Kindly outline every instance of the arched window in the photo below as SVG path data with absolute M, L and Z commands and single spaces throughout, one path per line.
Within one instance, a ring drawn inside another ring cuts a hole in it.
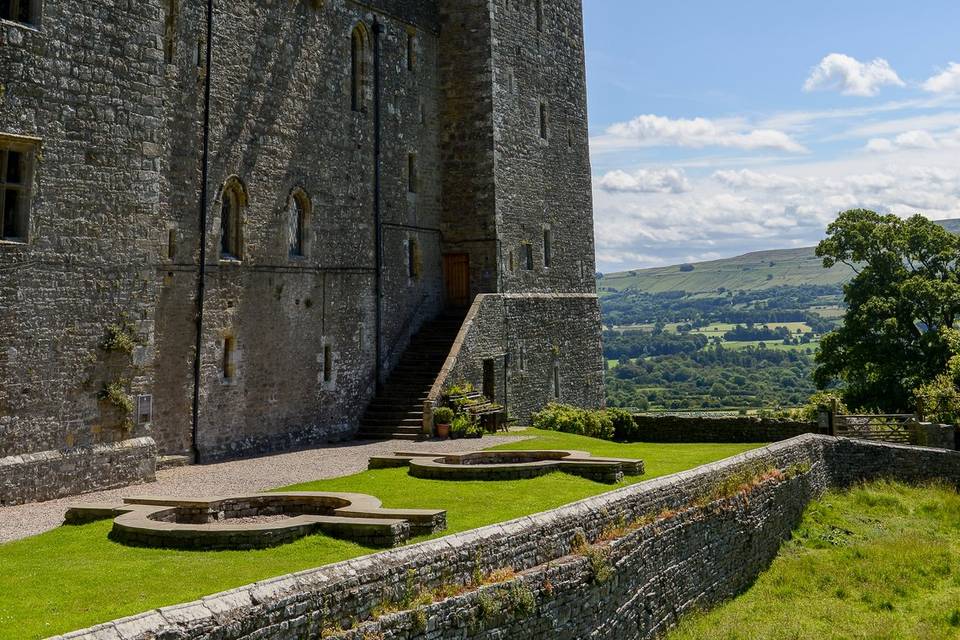
M 369 65 L 369 39 L 367 30 L 364 24 L 360 23 L 354 29 L 351 36 L 351 106 L 353 110 L 362 112 L 366 111 L 367 81 Z
M 221 259 L 242 260 L 242 210 L 246 203 L 246 191 L 241 181 L 235 177 L 231 177 L 225 182 L 222 193 L 220 229 L 221 233 Z
M 289 241 L 289 257 L 304 257 L 308 255 L 308 239 L 309 223 L 311 212 L 311 202 L 309 197 L 303 189 L 297 188 L 291 194 L 288 205 L 287 218 L 287 234 Z

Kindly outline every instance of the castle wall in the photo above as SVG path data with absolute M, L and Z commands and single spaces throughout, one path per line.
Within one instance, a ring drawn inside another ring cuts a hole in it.
M 151 391 L 155 360 L 154 314 L 157 292 L 153 269 L 165 239 L 160 223 L 160 157 L 165 136 L 162 101 L 163 69 L 157 34 L 162 32 L 160 0 L 126 1 L 61 0 L 44 2 L 43 17 L 34 25 L 0 22 L 0 144 L 15 136 L 35 137 L 28 232 L 23 242 L 0 241 L 0 457 L 114 442 L 150 431 L 134 413 L 99 397 L 110 383 L 129 400 Z M 111 324 L 128 338 L 123 348 L 103 348 Z
M 161 454 L 191 454 L 193 445 L 194 370 L 200 279 L 203 287 L 197 448 L 202 460 L 257 453 L 350 437 L 375 389 L 377 369 L 385 378 L 421 325 L 444 307 L 443 255 L 465 251 L 470 257 L 471 292 L 592 294 L 592 277 L 582 286 L 579 252 L 592 252 L 579 5 L 571 0 L 547 8 L 546 29 L 530 39 L 529 9 L 481 0 L 258 1 L 216 2 L 208 79 L 206 5 L 202 0 L 147 0 L 137 3 L 64 0 L 43 3 L 37 26 L 0 22 L 0 145 L 26 144 L 34 155 L 28 241 L 0 243 L 0 457 L 154 436 Z M 592 362 L 600 362 L 595 302 L 505 302 L 508 336 L 486 335 L 481 342 L 500 340 L 498 358 L 531 343 L 560 350 L 529 371 L 510 370 L 505 394 L 522 412 L 541 403 L 557 357 L 569 372 L 564 393 L 578 403 L 598 405 L 603 397 Z M 546 91 L 569 103 L 570 145 L 530 138 L 527 102 Z M 555 265 L 508 277 L 503 267 L 503 247 L 540 236 L 544 225 L 554 225 Z M 365 79 L 360 109 L 351 100 L 351 33 L 358 24 L 365 26 Z M 222 210 L 232 196 L 240 206 L 238 256 L 221 255 Z M 380 198 L 375 198 L 374 40 L 380 43 Z M 308 210 L 303 256 L 290 256 L 291 214 L 295 201 Z M 201 230 L 205 89 L 210 84 L 206 224 Z M 505 78 L 495 66 L 510 63 L 527 87 L 522 102 L 503 95 Z M 378 300 L 376 202 L 380 202 L 382 278 Z M 382 337 L 377 343 L 377 306 L 382 310 Z M 207 258 L 200 268 L 202 237 Z
M 499 0 L 493 3 L 493 64 L 496 202 L 503 293 L 538 292 L 595 293 L 594 239 L 582 14 L 581 0 L 556 0 L 542 3 L 539 22 L 536 3 Z M 544 232 L 549 232 L 549 258 L 545 254 Z M 525 244 L 532 250 L 532 265 L 527 265 Z M 544 109 L 544 131 L 541 131 L 541 104 Z
M 445 385 L 470 382 L 479 390 L 484 388 L 484 361 L 493 361 L 495 376 L 495 401 L 506 406 L 510 416 L 527 424 L 531 415 L 553 401 L 587 407 L 600 406 L 604 397 L 603 363 L 595 356 L 600 344 L 600 311 L 597 296 L 588 294 L 485 294 L 478 297 L 470 311 L 442 375 Z
M 492 17 L 488 0 L 439 0 L 441 22 L 439 67 L 441 83 L 440 133 L 443 144 L 441 158 L 443 251 L 449 254 L 468 254 L 470 266 L 470 287 L 472 295 L 499 291 L 498 246 L 497 242 L 495 165 L 493 116 Z
M 444 203 L 444 216 L 452 230 L 444 227 L 445 252 L 470 251 L 472 293 L 495 291 L 508 296 L 481 302 L 454 362 L 445 372 L 447 384 L 467 379 L 480 388 L 483 380 L 483 361 L 493 359 L 497 380 L 496 401 L 506 405 L 511 415 L 524 420 L 551 400 L 598 408 L 604 401 L 599 308 L 595 297 L 592 198 L 587 124 L 582 11 L 580 0 L 543 3 L 538 18 L 537 3 L 498 0 L 494 2 L 458 3 L 459 12 L 442 4 L 443 32 L 440 50 L 451 57 L 442 63 L 445 112 L 452 131 L 445 128 Z M 495 243 L 464 243 L 461 238 L 490 238 L 494 233 Z M 443 48 L 448 36 L 456 45 L 449 51 Z
M 798 523 L 808 503 L 830 489 L 843 489 L 861 481 L 885 477 L 910 482 L 937 480 L 960 483 L 960 455 L 956 452 L 806 435 L 694 469 L 633 485 L 547 512 L 270 580 L 102 625 L 70 636 L 81 640 L 113 633 L 132 640 L 160 636 L 177 640 L 327 637 L 353 640 L 381 636 L 408 640 L 445 638 L 574 640 L 587 637 L 629 640 L 661 637 L 681 616 L 714 606 L 748 588 L 773 559 Z M 414 601 L 416 594 L 406 590 L 412 574 L 417 591 L 465 586 L 461 594 L 413 609 L 376 617 L 386 602 Z M 746 474 L 757 477 L 757 483 L 746 493 L 703 501 L 731 478 Z M 504 583 L 477 587 L 473 577 L 507 568 L 518 574 Z M 637 523 L 608 543 L 603 541 L 627 523 Z M 588 544 L 587 550 L 577 549 L 578 539 Z
M 373 3 L 373 7 L 351 3 L 289 3 L 267 10 L 252 0 L 216 6 L 211 81 L 210 202 L 207 214 L 207 265 L 198 448 L 205 459 L 299 446 L 350 436 L 375 386 L 375 281 L 373 57 L 370 50 L 365 112 L 351 110 L 350 61 L 351 31 L 362 21 L 372 41 L 374 17 L 382 23 L 382 111 L 383 343 L 384 370 L 398 359 L 410 334 L 441 305 L 437 115 L 436 18 L 422 3 Z M 198 140 L 203 69 L 196 65 L 196 26 L 204 16 L 195 2 L 180 9 L 177 53 L 171 73 L 169 122 L 172 130 L 169 223 L 178 237 L 174 270 L 159 273 L 163 308 L 160 340 L 172 347 L 161 363 L 157 433 L 162 449 L 179 453 L 188 445 L 193 384 L 192 339 L 195 292 L 198 238 L 199 158 L 194 149 L 179 148 L 175 140 Z M 242 260 L 227 260 L 220 255 L 223 185 L 234 176 L 244 187 Z M 289 256 L 288 216 L 296 188 L 308 195 L 311 209 L 305 257 Z M 233 376 L 224 377 L 225 340 L 233 340 Z M 407 157 L 417 156 L 416 193 L 410 193 Z M 413 278 L 408 271 L 411 238 L 419 265 Z M 408 69 L 408 34 L 414 34 L 415 66 Z M 192 164 L 191 172 L 174 168 Z

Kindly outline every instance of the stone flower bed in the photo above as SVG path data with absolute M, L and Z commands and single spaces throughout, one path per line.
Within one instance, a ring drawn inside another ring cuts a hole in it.
M 410 466 L 410 475 L 418 478 L 448 480 L 510 480 L 531 478 L 558 471 L 580 476 L 596 481 L 614 484 L 623 480 L 624 475 L 644 475 L 644 465 L 643 460 L 593 457 L 588 453 L 580 451 L 544 450 L 540 451 L 483 451 L 441 455 L 411 452 L 398 452 L 391 456 L 377 456 L 370 459 L 369 469 Z
M 114 517 L 111 539 L 130 545 L 203 550 L 254 549 L 279 546 L 319 531 L 332 536 L 380 547 L 397 546 L 413 536 L 435 533 L 446 529 L 446 512 L 441 510 L 385 510 L 378 499 L 364 494 L 299 492 L 295 493 L 265 493 L 246 496 L 193 499 L 158 497 L 129 498 L 118 504 L 75 505 L 66 512 L 66 524 L 79 524 Z

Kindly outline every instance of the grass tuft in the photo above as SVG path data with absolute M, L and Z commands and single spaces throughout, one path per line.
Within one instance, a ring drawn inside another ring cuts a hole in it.
M 842 493 L 831 493 L 810 505 L 800 526 L 769 569 L 744 594 L 708 613 L 692 615 L 684 620 L 668 640 L 784 640 L 796 638 L 845 639 L 957 638 L 960 624 L 960 496 L 953 487 L 940 484 L 914 486 L 880 480 Z

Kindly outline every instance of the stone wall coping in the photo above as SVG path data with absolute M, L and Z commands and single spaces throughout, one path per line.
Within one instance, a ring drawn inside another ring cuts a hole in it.
M 150 437 L 140 437 L 113 443 L 106 443 L 80 446 L 68 449 L 58 450 L 51 450 L 20 454 L 0 458 L 0 466 L 23 464 L 53 460 L 60 458 L 66 458 L 84 455 L 107 453 L 118 450 L 145 447 L 156 447 L 155 441 Z

